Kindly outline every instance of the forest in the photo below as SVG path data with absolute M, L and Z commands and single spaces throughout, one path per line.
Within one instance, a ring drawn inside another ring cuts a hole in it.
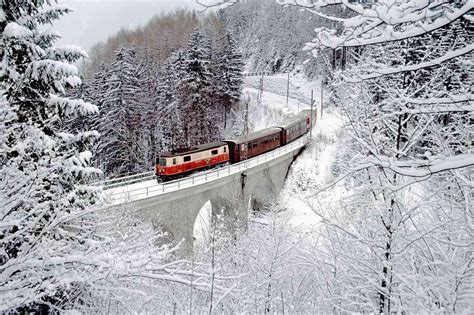
M 473 39 L 474 1 L 447 1 L 381 0 L 377 1 L 291 0 L 198 0 L 204 11 L 179 10 L 157 15 L 139 29 L 121 30 L 87 52 L 74 45 L 54 46 L 58 36 L 49 26 L 72 11 L 69 7 L 47 0 L 1 1 L 0 7 L 0 313 L 88 314 L 93 313 L 282 313 L 338 314 L 343 313 L 473 313 L 474 292 L 474 224 L 473 189 L 474 164 Z M 270 71 L 266 85 L 286 75 L 313 89 L 316 84 L 324 91 L 312 140 L 292 165 L 278 201 L 249 211 L 246 231 L 229 230 L 224 214 L 211 214 L 205 236 L 190 258 L 178 255 L 182 241 L 162 242 L 172 236 L 157 220 L 144 220 L 136 204 L 109 205 L 106 191 L 97 181 L 151 170 L 160 151 L 177 150 L 245 132 L 238 114 L 250 104 L 252 118 L 269 127 L 288 107 L 288 101 L 275 104 L 282 97 L 267 90 L 255 97 L 256 91 L 243 76 L 244 71 Z
M 98 106 L 101 115 L 86 122 L 101 134 L 95 149 L 94 164 L 102 170 L 107 178 L 135 174 L 152 170 L 159 152 L 184 149 L 197 145 L 222 139 L 224 134 L 232 134 L 232 128 L 226 128 L 227 117 L 232 109 L 237 109 L 242 88 L 243 59 L 232 35 L 224 29 L 222 22 L 212 13 L 199 19 L 193 11 L 179 10 L 167 15 L 154 17 L 143 29 L 119 33 L 104 44 L 94 47 L 91 60 L 85 67 L 85 73 L 89 73 L 80 88 L 71 91 L 71 95 L 81 98 Z M 83 121 L 79 120 L 68 126 L 83 125 Z

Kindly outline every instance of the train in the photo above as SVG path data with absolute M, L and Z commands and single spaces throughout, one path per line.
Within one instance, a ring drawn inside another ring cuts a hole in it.
M 218 142 L 208 143 L 196 146 L 186 150 L 165 152 L 160 154 L 156 161 L 156 167 L 155 172 L 158 182 L 165 182 L 187 176 L 192 173 L 207 169 L 224 165 L 237 163 L 257 156 L 285 145 L 295 140 L 308 132 L 311 126 L 311 110 L 304 110 L 277 126 L 270 127 L 266 129 Z

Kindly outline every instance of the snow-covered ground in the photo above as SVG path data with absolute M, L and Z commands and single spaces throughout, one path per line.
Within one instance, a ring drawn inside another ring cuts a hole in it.
M 323 118 L 317 120 L 316 125 L 313 130 L 313 139 L 302 153 L 293 164 L 280 197 L 280 202 L 288 211 L 288 222 L 294 227 L 307 230 L 320 220 L 311 209 L 310 204 L 315 201 L 307 199 L 308 190 L 329 183 L 332 179 L 332 165 L 336 155 L 338 147 L 338 141 L 342 132 L 342 122 L 338 112 L 329 112 L 324 114 Z M 339 195 L 327 200 L 318 200 L 318 202 L 337 202 L 340 196 Z M 338 193 L 342 194 L 343 190 Z
M 263 76 L 263 92 L 260 102 L 258 102 L 258 97 L 261 77 L 245 77 L 243 95 L 250 98 L 249 111 L 250 131 L 259 130 L 280 123 L 283 119 L 296 113 L 301 110 L 310 108 L 311 98 L 311 90 L 313 90 L 315 109 L 320 109 L 320 80 L 309 81 L 300 74 L 290 76 L 288 104 L 287 101 L 287 93 L 288 79 L 287 74 L 278 74 L 270 76 Z

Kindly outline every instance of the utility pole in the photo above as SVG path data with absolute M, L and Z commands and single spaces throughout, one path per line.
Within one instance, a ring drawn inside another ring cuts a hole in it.
M 249 127 L 249 123 L 248 119 L 249 115 L 248 110 L 249 112 L 249 101 L 248 98 L 246 102 L 245 119 L 245 160 L 246 168 L 247 170 L 248 162 L 247 164 L 248 152 L 248 141 Z
M 313 120 L 313 105 L 314 101 L 313 96 L 313 90 L 311 90 L 311 101 L 310 118 L 310 139 L 312 139 Z
M 248 119 L 248 113 L 249 99 L 247 98 L 245 102 L 246 106 L 245 113 L 245 119 L 244 123 L 245 123 L 244 129 L 245 134 L 245 138 L 244 163 L 244 170 L 241 174 L 241 181 L 242 193 L 245 186 L 247 174 L 248 163 L 247 159 L 248 159 L 248 133 L 249 128 Z
M 320 114 L 320 118 L 324 117 L 323 116 L 323 90 L 324 80 L 322 77 L 321 82 L 321 97 L 320 102 L 321 110 L 320 108 L 321 113 Z
M 289 92 L 290 76 L 290 72 L 288 72 L 287 83 L 287 95 L 286 102 L 286 106 L 288 106 L 289 100 Z

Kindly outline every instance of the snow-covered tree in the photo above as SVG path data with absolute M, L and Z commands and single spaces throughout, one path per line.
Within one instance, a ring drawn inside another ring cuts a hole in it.
M 314 205 L 314 209 L 323 220 L 322 237 L 315 249 L 319 277 L 328 283 L 325 298 L 336 312 L 470 312 L 472 295 L 472 249 L 472 175 L 474 164 L 472 149 L 473 130 L 472 126 L 472 49 L 472 1 L 427 1 L 385 0 L 369 2 L 353 1 L 312 0 L 308 1 L 278 0 L 280 4 L 295 5 L 331 22 L 327 26 L 316 29 L 316 38 L 307 47 L 319 59 L 322 52 L 352 50 L 351 63 L 341 72 L 335 73 L 331 82 L 337 107 L 342 110 L 346 120 L 346 133 L 350 138 L 341 143 L 339 170 L 341 176 L 333 183 L 317 191 L 323 195 L 337 183 L 341 183 L 351 196 L 330 207 Z M 213 5 L 237 1 L 201 1 Z
M 97 128 L 101 135 L 97 150 L 99 164 L 107 176 L 114 176 L 139 173 L 148 167 L 144 152 L 143 123 L 144 115 L 141 102 L 143 93 L 142 78 L 142 68 L 134 50 L 122 47 L 117 51 L 115 60 L 111 65 L 107 75 L 106 83 L 104 87 L 103 100 L 101 106 L 101 118 Z
M 90 129 L 94 129 L 92 125 L 90 124 L 90 120 L 95 118 L 99 115 L 93 115 L 91 118 L 91 115 L 83 116 L 85 115 L 78 115 L 77 117 L 73 117 L 69 120 L 64 120 L 62 128 L 68 131 L 75 132 Z M 66 90 L 66 97 L 73 99 L 81 99 L 88 102 L 94 103 L 97 107 L 97 103 L 91 101 L 91 98 L 89 93 L 92 88 L 88 86 L 87 81 L 84 81 L 82 77 L 80 77 L 82 84 L 78 86 Z
M 2 1 L 0 8 L 0 212 L 1 220 L 0 241 L 0 312 L 45 312 L 59 310 L 69 303 L 83 289 L 86 269 L 81 267 L 83 257 L 92 246 L 90 241 L 91 221 L 87 214 L 90 207 L 96 203 L 100 191 L 88 184 L 100 171 L 90 166 L 92 142 L 98 137 L 98 132 L 83 130 L 70 133 L 64 129 L 64 122 L 79 116 L 85 116 L 97 113 L 97 107 L 78 99 L 72 99 L 65 96 L 66 88 L 81 85 L 77 70 L 73 63 L 86 56 L 85 52 L 74 46 L 53 47 L 53 43 L 59 37 L 44 27 L 70 11 L 67 7 L 59 6 L 53 1 Z
M 139 65 L 140 69 L 140 81 L 141 93 L 137 96 L 138 106 L 138 110 L 141 114 L 141 125 L 137 131 L 141 140 L 143 143 L 142 158 L 143 162 L 141 164 L 144 171 L 148 171 L 154 168 L 159 147 L 160 137 L 160 133 L 158 131 L 159 124 L 158 120 L 159 114 L 159 105 L 157 99 L 157 81 L 156 74 L 157 72 L 155 62 L 151 56 L 146 55 Z
M 183 50 L 177 50 L 166 62 L 160 71 L 157 85 L 158 107 L 158 119 L 157 123 L 160 129 L 162 142 L 160 148 L 163 150 L 171 150 L 186 147 L 187 143 L 184 137 L 184 132 L 185 114 L 183 110 L 179 105 L 178 99 L 179 83 L 185 75 L 185 54 Z
M 303 45 L 312 39 L 314 28 L 325 24 L 324 19 L 317 17 L 308 12 L 302 12 L 297 8 L 289 6 L 284 7 L 277 4 L 275 0 L 247 0 L 245 1 L 237 1 L 235 5 L 224 8 L 218 11 L 218 15 L 222 20 L 227 31 L 231 33 L 242 53 L 247 65 L 254 71 L 265 71 L 288 72 L 305 63 L 304 72 L 310 76 L 314 76 L 317 72 L 323 70 L 322 61 L 314 59 L 306 63 L 309 57 L 308 53 L 302 50 Z M 205 4 L 213 1 L 200 1 Z
M 218 133 L 218 127 L 215 123 L 214 118 L 214 112 L 210 110 L 213 105 L 212 100 L 212 92 L 211 81 L 212 75 L 210 71 L 209 51 L 207 49 L 206 36 L 198 29 L 191 34 L 186 52 L 184 63 L 185 76 L 179 81 L 179 105 L 184 115 L 184 135 L 188 146 L 210 142 L 213 137 Z
M 429 2 L 413 4 L 406 1 L 380 1 L 369 6 L 363 6 L 355 3 L 343 5 L 354 12 L 354 17 L 341 19 L 344 28 L 337 33 L 325 28 L 319 30 L 318 38 L 309 46 L 316 53 L 325 48 L 350 47 L 365 47 L 358 54 L 356 63 L 343 73 L 336 74 L 333 85 L 338 92 L 338 103 L 343 109 L 348 122 L 347 131 L 353 140 L 347 143 L 345 154 L 347 163 L 340 179 L 354 187 L 354 197 L 344 204 L 344 211 L 317 209 L 318 213 L 326 220 L 329 243 L 325 252 L 338 261 L 337 269 L 350 272 L 333 279 L 338 289 L 333 297 L 339 308 L 363 312 L 417 311 L 422 309 L 427 312 L 466 309 L 468 302 L 464 299 L 471 294 L 469 280 L 472 261 L 466 248 L 472 233 L 472 225 L 464 219 L 473 212 L 465 202 L 470 203 L 467 192 L 473 187 L 465 180 L 471 176 L 474 162 L 471 150 L 473 130 L 468 127 L 472 110 L 472 68 L 466 61 L 472 59 L 472 35 L 465 31 L 471 23 L 466 13 L 473 7 L 468 2 L 446 3 Z M 348 280 L 353 285 L 347 286 L 340 281 L 351 274 L 358 274 Z M 347 254 L 344 243 L 350 240 L 354 250 Z M 322 2 L 318 5 L 333 5 L 328 2 Z
M 221 119 L 223 120 L 224 124 L 223 128 L 226 129 L 227 115 L 231 108 L 235 107 L 239 102 L 242 90 L 243 79 L 242 75 L 243 67 L 243 62 L 242 57 L 231 35 L 228 32 L 220 41 L 220 48 L 213 62 L 215 64 L 213 69 L 214 77 L 213 83 L 216 89 L 216 98 L 215 102 L 217 103 L 216 110 L 221 109 L 223 114 Z
M 313 271 L 313 266 L 304 259 L 300 259 L 299 254 L 306 251 L 304 233 L 299 233 L 290 227 L 286 217 L 282 215 L 281 208 L 272 206 L 264 211 L 252 216 L 249 221 L 249 230 L 236 239 L 234 234 L 229 231 L 225 216 L 213 214 L 209 219 L 208 233 L 201 233 L 208 236 L 201 245 L 208 245 L 197 248 L 196 257 L 197 261 L 208 263 L 216 274 L 223 273 L 227 274 L 229 285 L 235 287 L 235 292 L 225 300 L 212 299 L 211 293 L 204 301 L 195 301 L 196 306 L 207 306 L 220 313 L 291 313 L 295 312 L 316 313 L 328 313 L 320 301 L 315 301 L 318 283 Z
M 188 41 L 189 36 L 199 24 L 199 16 L 190 9 L 182 9 L 172 10 L 165 14 L 154 15 L 152 18 L 144 22 L 142 27 L 134 29 L 121 30 L 108 38 L 105 42 L 101 42 L 93 46 L 89 51 L 90 58 L 85 65 L 84 70 L 86 77 L 91 77 L 93 73 L 99 71 L 101 63 L 110 64 L 114 59 L 115 52 L 121 47 L 136 47 L 137 55 L 139 59 L 152 58 L 155 65 L 162 65 L 174 52 L 185 47 Z

